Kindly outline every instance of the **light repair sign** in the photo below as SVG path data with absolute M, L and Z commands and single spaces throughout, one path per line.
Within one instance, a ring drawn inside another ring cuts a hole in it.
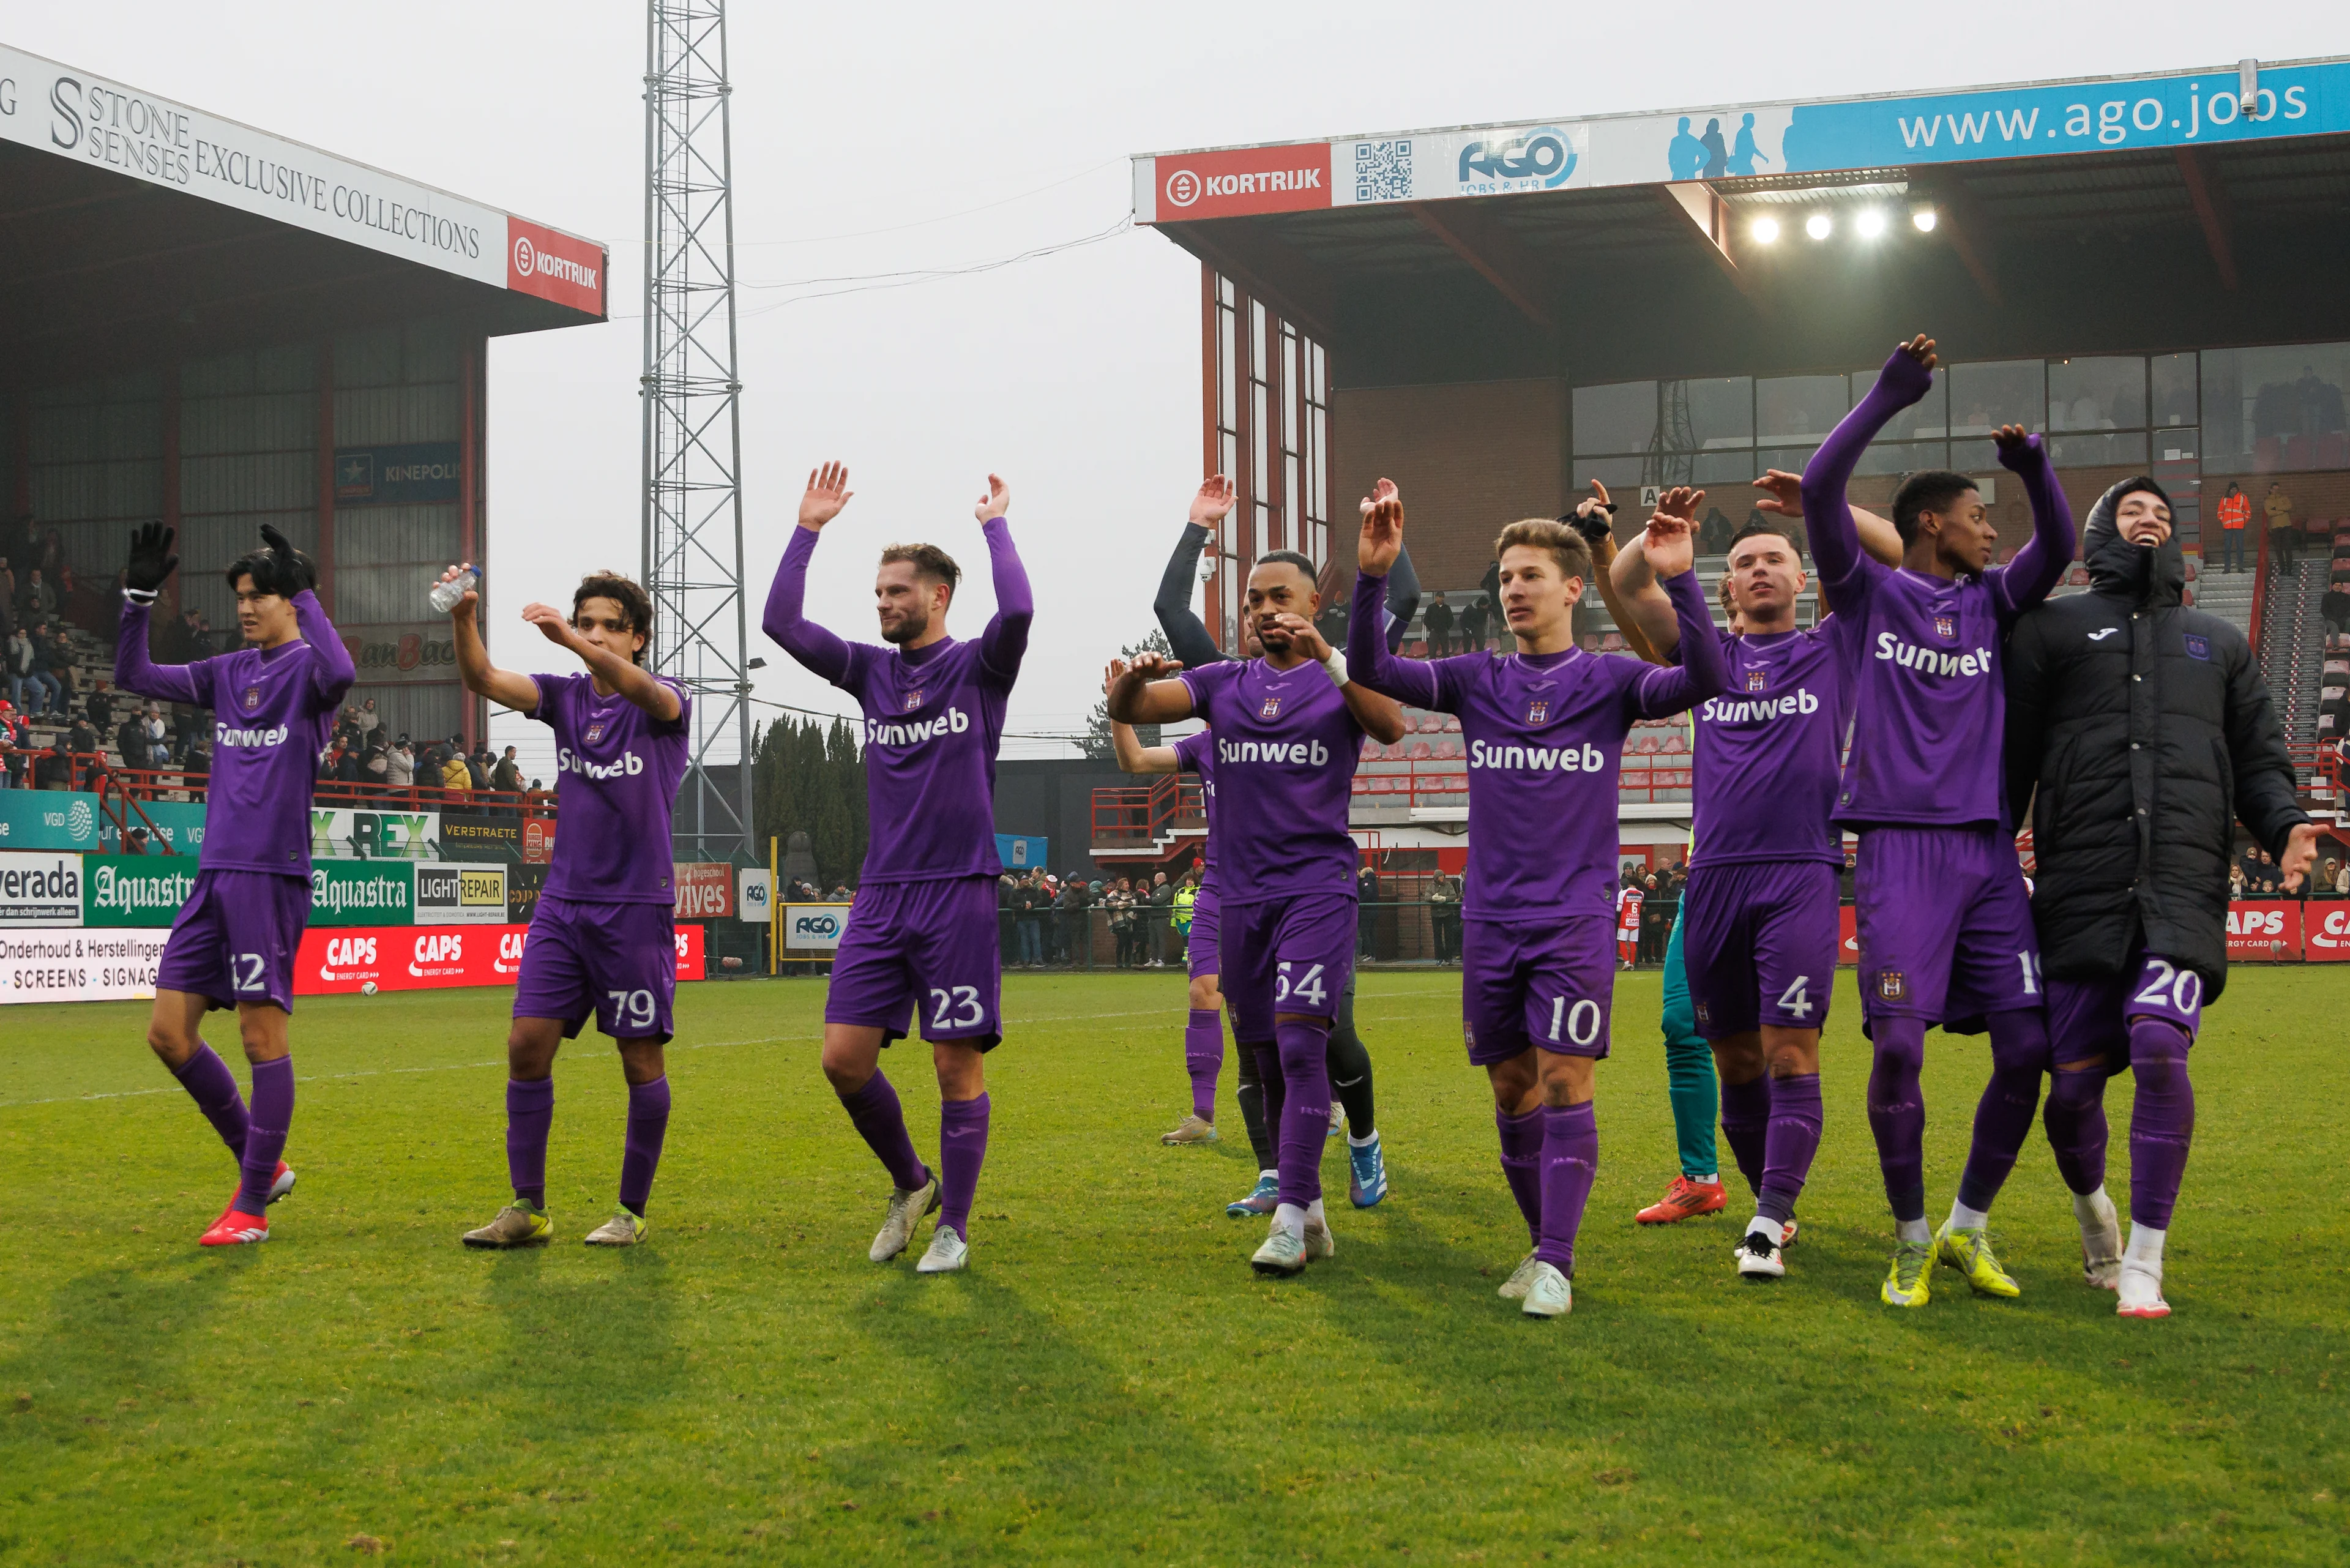
M 465 925 L 501 925 L 508 922 L 505 867 L 500 865 L 461 862 L 416 865 L 414 921 L 421 926 Z

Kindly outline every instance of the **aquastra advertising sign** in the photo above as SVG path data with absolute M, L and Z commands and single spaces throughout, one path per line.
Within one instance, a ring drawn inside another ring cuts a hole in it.
M 0 140 L 497 287 L 532 295 L 600 318 L 604 314 L 606 256 L 600 244 L 41 57 L 0 47 Z
M 193 855 L 85 856 L 83 923 L 89 927 L 167 929 L 193 892 L 198 864 Z
M 418 867 L 412 862 L 399 860 L 314 859 L 312 863 L 310 926 L 367 926 L 405 923 L 415 918 Z
M 1906 167 L 2069 153 L 2202 146 L 2350 130 L 2350 59 L 2319 59 L 2260 66 L 2251 110 L 2243 109 L 2236 67 L 1804 102 L 1769 100 L 1664 112 L 1456 128 L 1138 157 L 1132 168 L 1138 221 L 1159 223 L 1350 205 L 1507 195 L 1557 190 Z
M 57 851 L 0 851 L 0 927 L 70 928 L 83 923 L 83 856 Z

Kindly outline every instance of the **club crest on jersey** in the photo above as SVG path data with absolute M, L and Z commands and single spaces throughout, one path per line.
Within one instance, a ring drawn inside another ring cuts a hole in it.
M 901 700 L 901 711 L 912 711 L 923 706 L 925 693 L 921 689 L 918 689 L 904 694 Z
M 582 738 L 584 743 L 591 744 L 599 742 L 603 735 L 606 726 L 605 722 L 598 721 L 588 727 Z
M 1879 972 L 1877 984 L 1877 992 L 1881 1000 L 1895 1002 L 1902 1001 L 1906 995 L 1906 980 L 1902 971 L 1887 970 Z
M 1711 1025 L 1711 1022 L 1709 1004 L 1699 1002 L 1694 1005 L 1695 1019 L 1701 1025 Z
M 1267 697 L 1262 701 L 1259 717 L 1263 720 L 1271 720 L 1276 718 L 1280 710 L 1282 700 L 1278 697 Z
M 1934 628 L 1936 636 L 1946 642 L 1954 642 L 1957 638 L 1956 617 L 1950 615 L 1937 615 L 1934 618 Z
M 1761 669 L 1751 669 L 1745 674 L 1745 690 L 1750 692 L 1761 692 L 1768 690 L 1769 682 L 1768 671 Z
M 1546 722 L 1550 704 L 1547 699 L 1533 700 L 1529 705 L 1525 723 L 1531 726 L 1543 724 Z
M 249 711 L 256 710 L 260 704 L 262 696 L 261 688 L 256 684 L 246 689 L 243 695 L 244 705 Z

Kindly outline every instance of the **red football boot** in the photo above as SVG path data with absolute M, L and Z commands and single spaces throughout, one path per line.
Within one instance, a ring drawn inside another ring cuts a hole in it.
M 263 1242 L 268 1238 L 268 1222 L 266 1217 L 244 1213 L 232 1204 L 200 1239 L 199 1245 L 204 1247 L 223 1247 Z
M 1658 1203 L 1639 1210 L 1636 1216 L 1637 1222 L 1644 1225 L 1671 1223 L 1720 1210 L 1726 1206 L 1726 1193 L 1722 1182 L 1700 1183 L 1684 1177 L 1676 1177 L 1664 1196 Z

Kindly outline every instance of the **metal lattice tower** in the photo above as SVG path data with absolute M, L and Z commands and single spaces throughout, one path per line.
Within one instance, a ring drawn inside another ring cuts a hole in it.
M 729 99 L 723 0 L 650 0 L 646 106 L 646 254 L 642 395 L 642 573 L 655 609 L 652 668 L 682 682 L 694 694 L 690 765 L 678 802 L 674 840 L 680 859 L 731 860 L 754 848 L 742 511 Z M 733 763 L 733 783 L 709 770 Z

